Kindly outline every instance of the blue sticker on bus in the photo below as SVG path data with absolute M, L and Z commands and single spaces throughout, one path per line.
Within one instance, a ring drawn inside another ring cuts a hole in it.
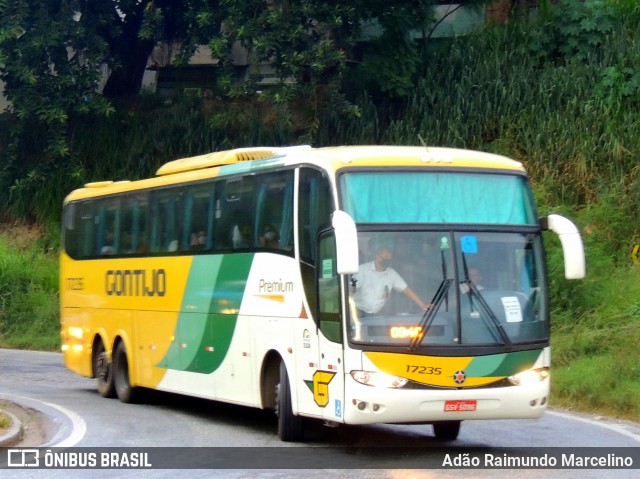
M 468 254 L 478 254 L 478 244 L 476 236 L 462 236 L 460 242 L 461 240 L 461 248 L 463 253 Z
M 338 417 L 342 417 L 342 413 L 341 400 L 335 400 L 335 416 Z

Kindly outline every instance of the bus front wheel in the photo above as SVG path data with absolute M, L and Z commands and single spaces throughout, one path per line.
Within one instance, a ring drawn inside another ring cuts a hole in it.
M 456 440 L 459 434 L 461 425 L 461 421 L 442 421 L 440 422 L 433 423 L 433 429 L 435 437 L 440 440 L 447 441 L 451 441 Z
M 278 435 L 282 441 L 298 441 L 302 440 L 304 432 L 303 427 L 303 421 L 302 417 L 293 415 L 290 385 L 285 364 L 281 361 L 279 375 L 279 382 L 276 386 L 276 414 L 278 418 Z
M 127 403 L 135 402 L 136 390 L 130 383 L 128 360 L 125 346 L 123 342 L 119 342 L 115 349 L 113 360 L 113 380 L 117 396 L 122 402 Z
M 113 365 L 109 360 L 102 342 L 100 341 L 95 348 L 93 358 L 93 371 L 97 381 L 97 388 L 100 395 L 106 398 L 112 398 L 116 396 L 115 388 L 113 378 Z

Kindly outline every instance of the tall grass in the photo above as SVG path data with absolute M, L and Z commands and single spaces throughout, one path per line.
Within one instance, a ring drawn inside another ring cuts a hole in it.
M 362 104 L 363 116 L 351 121 L 329 118 L 318 137 L 321 144 L 357 142 L 404 144 L 419 144 L 422 138 L 427 144 L 482 149 L 505 154 L 523 161 L 533 177 L 545 182 L 555 201 L 577 204 L 589 203 L 612 184 L 634 185 L 637 179 L 636 155 L 640 148 L 640 35 L 639 22 L 620 17 L 608 18 L 611 26 L 602 36 L 602 44 L 596 48 L 564 54 L 568 40 L 557 39 L 561 26 L 550 27 L 548 19 L 515 21 L 502 28 L 492 28 L 470 37 L 461 38 L 448 46 L 432 52 L 424 77 L 417 82 L 415 90 L 403 103 L 381 101 L 375 107 L 368 98 Z M 591 39 L 585 31 L 584 45 Z M 561 22 L 562 18 L 554 18 L 551 22 Z
M 557 311 L 554 319 L 552 340 L 553 378 L 552 405 L 600 413 L 640 421 L 640 404 L 637 399 L 640 395 L 640 358 L 637 351 L 640 340 L 640 269 L 636 265 L 611 269 L 608 276 L 600 276 L 600 281 L 591 283 L 593 294 L 602 300 L 598 306 L 581 315 L 572 314 L 569 310 Z
M 18 241 L 15 235 L 0 234 L 0 346 L 8 346 L 29 349 L 41 349 L 50 350 L 58 348 L 60 344 L 59 322 L 58 275 L 58 264 L 55 250 L 43 248 L 42 237 L 29 238 Z

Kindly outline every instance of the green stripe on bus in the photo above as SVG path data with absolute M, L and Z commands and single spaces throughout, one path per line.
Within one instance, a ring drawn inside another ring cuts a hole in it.
M 175 339 L 165 356 L 158 366 L 169 369 L 205 373 L 211 373 L 219 367 L 227 353 L 234 333 L 238 315 L 254 254 L 232 254 L 233 255 L 197 256 L 193 260 L 178 321 L 174 335 Z
M 468 366 L 465 371 L 468 376 L 473 377 L 506 377 L 531 368 L 541 354 L 541 350 L 532 350 L 528 351 L 524 351 L 493 355 L 475 357 Z

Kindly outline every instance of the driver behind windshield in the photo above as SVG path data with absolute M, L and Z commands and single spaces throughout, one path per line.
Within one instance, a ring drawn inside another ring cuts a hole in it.
M 390 265 L 393 255 L 392 249 L 385 245 L 381 245 L 376 251 L 373 261 L 361 264 L 357 273 L 352 276 L 353 297 L 360 317 L 373 316 L 380 312 L 393 291 L 401 292 L 416 304 L 424 311 L 429 309 L 430 305 L 422 300 L 407 284 L 404 280 Z

